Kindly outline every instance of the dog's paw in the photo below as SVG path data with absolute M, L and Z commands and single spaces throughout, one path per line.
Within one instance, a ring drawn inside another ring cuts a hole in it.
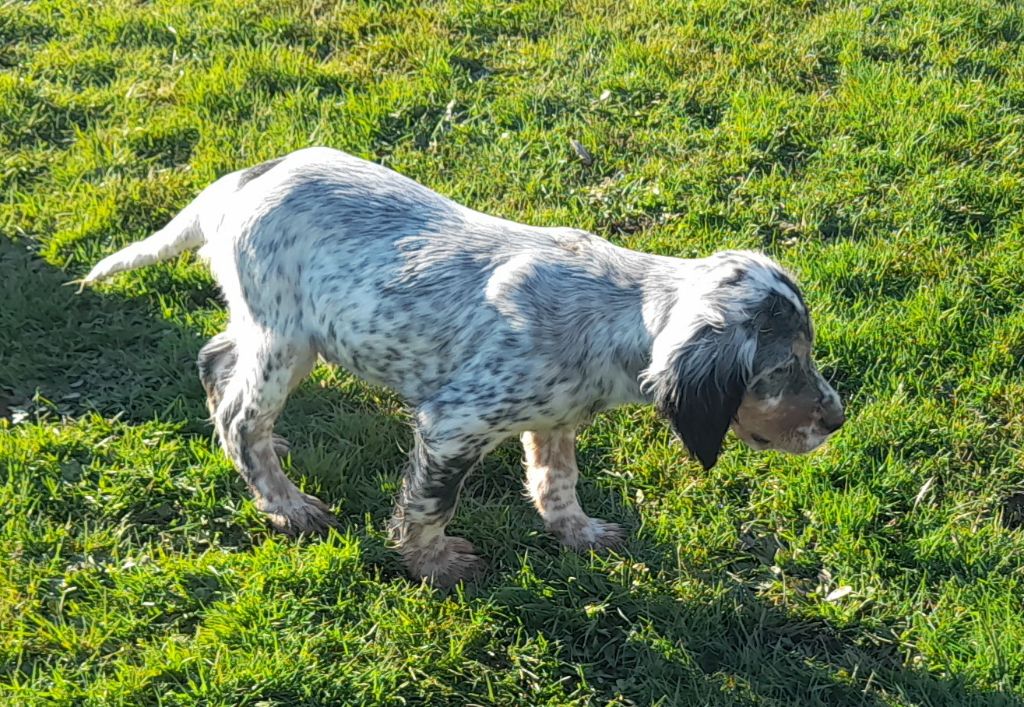
M 411 551 L 404 551 L 403 554 L 409 575 L 415 579 L 426 579 L 432 586 L 442 589 L 450 588 L 462 581 L 469 581 L 475 578 L 482 572 L 486 565 L 485 561 L 476 553 L 473 545 L 466 540 L 458 537 L 442 536 L 428 547 Z
M 278 531 L 290 537 L 302 535 L 314 535 L 325 536 L 331 528 L 338 528 L 340 524 L 338 520 L 330 511 L 327 505 L 317 498 L 307 494 L 301 494 L 298 498 L 280 502 L 264 504 L 260 509 L 267 517 L 271 525 Z
M 620 525 L 602 520 L 583 516 L 563 518 L 548 525 L 548 531 L 555 535 L 563 545 L 578 552 L 610 550 L 620 548 L 625 544 L 627 537 L 626 533 Z

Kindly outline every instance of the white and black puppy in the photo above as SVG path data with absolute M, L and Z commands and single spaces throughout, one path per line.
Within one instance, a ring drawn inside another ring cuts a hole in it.
M 199 247 L 226 297 L 231 323 L 199 353 L 198 367 L 221 443 L 275 529 L 291 534 L 324 531 L 336 522 L 322 501 L 303 493 L 281 472 L 272 429 L 290 391 L 308 374 L 319 356 L 371 382 L 392 388 L 411 407 L 415 442 L 389 530 L 412 575 L 447 586 L 471 574 L 480 562 L 469 542 L 444 534 L 468 471 L 504 438 L 519 433 L 525 448 L 528 490 L 549 531 L 570 548 L 603 548 L 622 541 L 620 528 L 585 515 L 576 496 L 575 431 L 600 411 L 627 403 L 652 402 L 706 469 L 715 463 L 729 426 L 751 447 L 805 453 L 817 447 L 844 422 L 839 396 L 818 373 L 811 358 L 813 331 L 807 308 L 793 279 L 767 257 L 751 252 L 725 252 L 694 261 L 632 252 L 580 230 L 528 226 L 476 212 L 388 169 L 329 148 L 310 148 L 218 179 L 159 232 L 102 260 L 83 281 L 89 283 Z

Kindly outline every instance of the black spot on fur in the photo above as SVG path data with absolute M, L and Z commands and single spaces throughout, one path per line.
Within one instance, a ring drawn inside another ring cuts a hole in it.
M 244 481 L 248 484 L 251 490 L 255 491 L 255 480 L 258 470 L 255 459 L 252 454 L 250 446 L 246 444 L 242 444 L 239 450 L 240 466 L 239 471 L 242 476 Z
M 774 274 L 777 281 L 786 287 L 787 286 L 796 297 L 806 312 L 807 307 L 801 292 L 795 281 L 784 272 L 780 271 L 775 271 Z
M 225 428 L 230 425 L 232 421 L 236 419 L 241 412 L 242 400 L 238 395 L 228 401 L 223 409 L 218 410 L 218 416 L 221 420 Z
M 411 455 L 402 490 L 399 495 L 398 506 L 418 514 L 424 514 L 428 505 L 434 505 L 435 509 L 430 515 L 435 517 L 435 522 L 447 522 L 454 511 L 465 478 L 479 460 L 481 448 L 470 444 L 458 457 L 447 459 L 438 457 L 432 454 L 419 438 Z M 427 504 L 426 500 L 433 500 L 435 504 Z
M 747 276 L 747 269 L 738 265 L 735 271 L 722 281 L 722 286 L 735 286 L 742 282 Z
M 233 342 L 228 338 L 221 336 L 216 336 L 202 347 L 197 357 L 197 366 L 201 381 L 208 395 L 212 394 L 218 381 L 220 369 L 230 368 L 234 365 L 235 354 Z
M 279 158 L 259 164 L 244 171 L 239 179 L 238 188 L 240 189 L 253 180 L 265 174 L 282 162 L 284 158 Z

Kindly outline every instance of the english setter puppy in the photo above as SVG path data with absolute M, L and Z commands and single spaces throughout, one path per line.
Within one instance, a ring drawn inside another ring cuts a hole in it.
M 529 226 L 476 212 L 388 169 L 332 149 L 310 148 L 225 176 L 207 188 L 162 230 L 100 261 L 82 282 L 89 283 L 199 247 L 223 292 L 230 314 L 230 324 L 201 349 L 197 365 L 220 441 L 273 527 L 287 534 L 323 532 L 337 522 L 323 502 L 300 491 L 282 472 L 272 429 L 289 393 L 312 369 L 318 356 L 401 396 L 411 409 L 415 440 L 389 529 L 411 575 L 444 587 L 471 575 L 481 562 L 469 541 L 445 534 L 466 476 L 482 457 L 508 436 L 519 433 L 525 452 L 527 489 L 549 532 L 571 549 L 606 548 L 623 540 L 619 526 L 586 516 L 576 496 L 575 432 L 601 411 L 628 403 L 651 402 L 706 469 L 715 463 L 729 427 L 752 448 L 804 453 L 817 447 L 844 422 L 840 399 L 811 361 L 813 330 L 806 305 L 792 278 L 769 258 L 753 252 L 725 252 L 694 260 L 635 253 L 581 230 Z

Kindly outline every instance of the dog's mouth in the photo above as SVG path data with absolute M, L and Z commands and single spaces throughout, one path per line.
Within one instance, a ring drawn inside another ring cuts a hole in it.
M 831 436 L 831 432 L 804 427 L 794 430 L 792 434 L 786 435 L 779 439 L 771 439 L 743 427 L 737 420 L 733 420 L 732 427 L 737 436 L 748 446 L 756 451 L 775 450 L 798 455 L 810 453 L 824 444 Z
M 738 419 L 734 419 L 732 423 L 732 429 L 741 440 L 750 447 L 755 450 L 760 451 L 768 450 L 773 448 L 772 441 L 765 437 L 747 430 L 739 423 Z

